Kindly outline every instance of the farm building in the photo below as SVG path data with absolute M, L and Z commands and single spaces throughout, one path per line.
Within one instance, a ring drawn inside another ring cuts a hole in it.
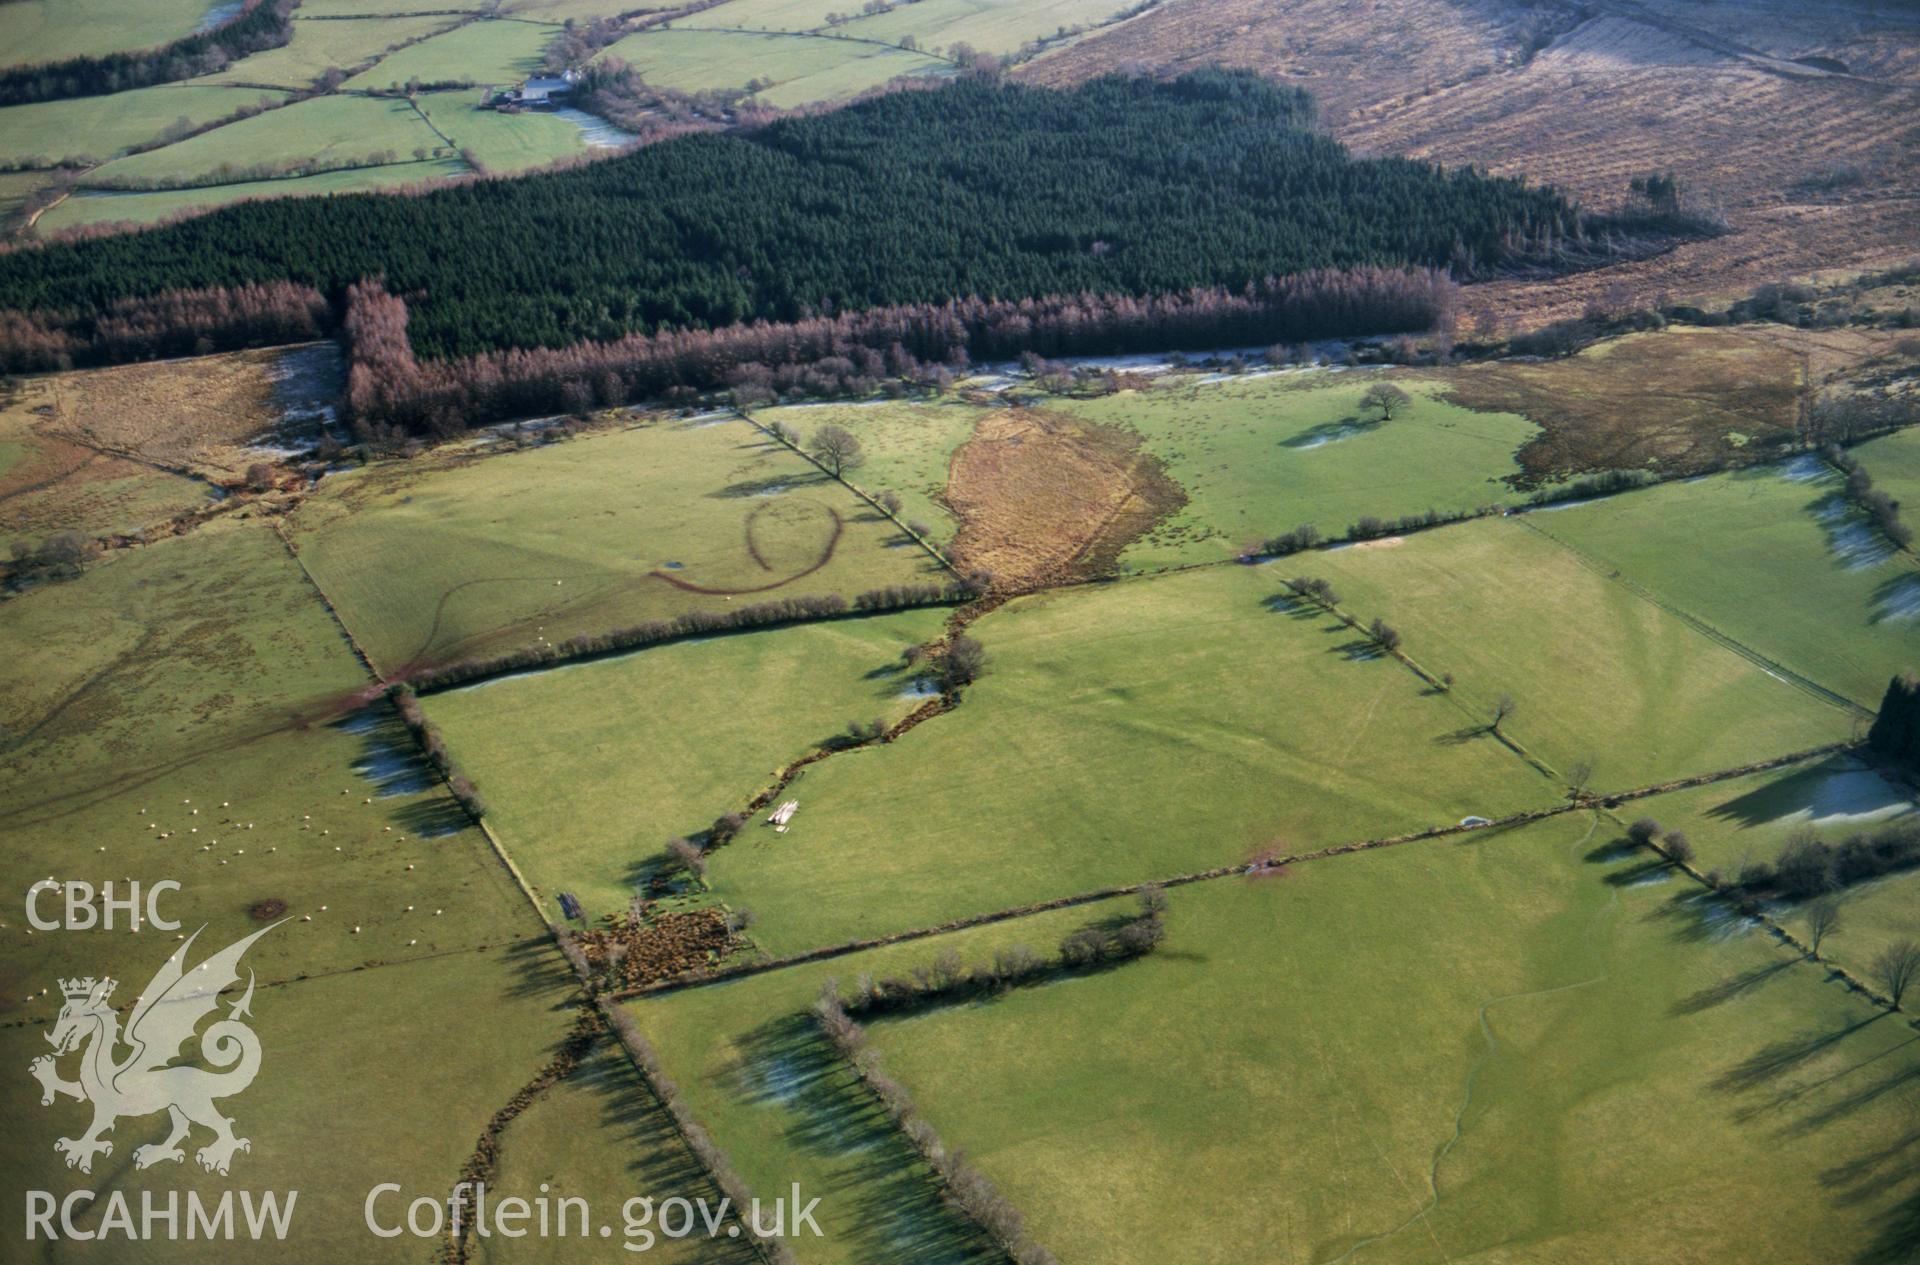
M 538 109 L 552 107 L 571 94 L 576 86 L 577 71 L 570 70 L 559 76 L 530 78 L 515 86 L 495 94 L 487 104 L 497 109 Z

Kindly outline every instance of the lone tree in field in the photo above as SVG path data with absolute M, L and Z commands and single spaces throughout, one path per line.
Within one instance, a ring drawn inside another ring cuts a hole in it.
M 1887 992 L 1895 1009 L 1900 1009 L 1906 992 L 1920 972 L 1920 945 L 1909 939 L 1903 939 L 1891 945 L 1875 958 L 1872 964 L 1872 972 Z
M 1362 395 L 1359 406 L 1362 413 L 1378 410 L 1382 421 L 1391 421 L 1395 413 L 1411 404 L 1411 398 L 1404 390 L 1385 382 L 1372 385 Z
M 1807 927 L 1812 957 L 1818 958 L 1823 941 L 1840 928 L 1841 920 L 1838 906 L 1829 900 L 1821 900 L 1810 905 L 1807 910 Z
M 1515 711 L 1516 703 L 1510 694 L 1501 694 L 1495 701 L 1490 710 L 1490 731 L 1499 734 L 1503 722 Z
M 704 852 L 696 845 L 685 838 L 675 837 L 668 842 L 666 849 L 668 861 L 671 868 L 682 870 L 694 878 L 704 880 L 707 869 L 707 862 Z
M 983 673 L 986 661 L 985 650 L 981 642 L 961 632 L 952 638 L 941 661 L 940 676 L 942 687 L 949 691 L 971 683 Z
M 857 467 L 864 461 L 864 455 L 860 442 L 852 433 L 836 425 L 827 425 L 820 428 L 808 443 L 808 452 L 837 478 L 847 470 Z
M 1595 763 L 1591 758 L 1584 758 L 1575 761 L 1567 770 L 1566 776 L 1569 798 L 1576 801 L 1584 796 L 1594 775 Z

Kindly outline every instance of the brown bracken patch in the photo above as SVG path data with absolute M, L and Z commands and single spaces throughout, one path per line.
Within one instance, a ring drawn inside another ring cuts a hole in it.
M 719 909 L 707 908 L 683 912 L 650 913 L 638 924 L 623 916 L 608 927 L 582 933 L 577 939 L 595 973 L 604 972 L 617 957 L 619 965 L 616 987 L 636 987 L 712 966 L 740 944 L 728 927 L 725 915 Z
M 249 916 L 257 921 L 268 922 L 279 918 L 287 912 L 288 906 L 284 900 L 277 898 L 267 898 L 255 902 L 249 908 Z
M 951 459 L 945 500 L 962 522 L 953 550 L 962 567 L 989 572 L 996 590 L 1022 590 L 1111 572 L 1123 549 L 1185 503 L 1187 495 L 1166 473 L 1162 462 L 1141 450 L 1139 437 L 1129 431 L 1031 408 L 1011 408 L 988 413 Z
M 1802 358 L 1772 340 L 1730 331 L 1676 329 L 1615 339 L 1565 359 L 1540 362 L 1504 361 L 1460 367 L 1448 374 L 1452 401 L 1473 410 L 1521 413 L 1543 430 L 1517 452 L 1524 486 L 1606 469 L 1650 469 L 1673 475 L 1706 471 L 1739 459 L 1744 451 L 1762 459 L 1778 440 L 1792 436 L 1798 422 L 1802 393 Z

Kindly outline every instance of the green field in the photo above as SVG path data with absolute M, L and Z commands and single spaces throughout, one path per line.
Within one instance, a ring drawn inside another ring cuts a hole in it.
M 1703 941 L 1685 904 L 1661 888 L 1618 888 L 1588 855 L 1608 827 L 1577 816 L 1506 834 L 1311 863 L 1278 880 L 1208 884 L 1172 892 L 1168 945 L 1150 960 L 1070 983 L 872 1027 L 889 1069 L 913 1091 L 929 1121 L 1019 1201 L 1038 1237 L 1066 1261 L 1851 1260 L 1879 1235 L 1897 1244 L 1904 1190 L 1878 1167 L 1910 1142 L 1911 1117 L 1893 1099 L 1920 1074 L 1911 1032 L 1757 935 Z M 1764 982 L 1726 997 L 1727 984 L 1759 973 Z M 838 963 L 845 980 L 865 963 Z
M 408 101 L 330 94 L 306 100 L 207 132 L 179 143 L 113 161 L 87 175 L 86 182 L 111 186 L 115 182 L 216 180 L 261 164 L 309 162 L 378 165 L 383 151 L 393 151 L 401 161 L 446 145 Z
M 37 1085 L 23 1074 L 9 1078 L 0 1102 L 15 1125 L 0 1142 L 0 1179 L 16 1190 L 73 1191 L 152 1187 L 196 1191 L 209 1202 L 231 1187 L 299 1192 L 291 1232 L 271 1249 L 276 1260 L 320 1264 L 340 1261 L 419 1262 L 434 1244 L 417 1238 L 377 1239 L 366 1230 L 362 1207 L 376 1182 L 401 1182 L 409 1199 L 425 1194 L 442 1199 L 489 1119 L 550 1057 L 567 1025 L 571 975 L 523 911 L 514 930 L 523 939 L 488 951 L 457 953 L 398 966 L 259 987 L 249 1020 L 263 1048 L 262 1072 L 245 1093 L 222 1105 L 252 1149 L 234 1157 L 230 1177 L 203 1172 L 189 1149 L 185 1162 L 138 1174 L 131 1159 L 136 1146 L 163 1138 L 165 1116 L 123 1119 L 113 1133 L 114 1150 L 85 1173 L 65 1168 L 50 1139 L 85 1129 L 85 1109 L 67 1099 L 42 1109 Z M 138 1259 L 155 1263 L 259 1260 L 258 1244 L 189 1242 L 182 1231 L 176 1242 L 161 1238 L 141 1246 Z M 632 1130 L 597 1119 L 588 1124 L 614 1130 L 610 1139 L 579 1131 L 564 1141 L 572 1153 L 632 1153 Z M 48 1048 L 38 1024 L 0 1032 L 0 1052 L 17 1068 Z M 97 1258 L 75 1244 L 56 1244 L 41 1259 L 72 1262 Z M 164 954 L 152 951 L 122 987 L 130 992 L 145 982 Z M 379 1210 L 389 1221 L 404 1215 L 405 1202 L 389 1195 Z M 474 1017 L 486 1016 L 487 1040 L 474 1040 Z M 97 1202 L 79 1223 L 97 1226 L 103 1207 Z M 34 1018 L 49 1018 L 56 1005 L 41 998 Z M 195 1149 L 211 1135 L 197 1129 L 187 1145 Z M 281 933 L 276 931 L 258 943 L 248 960 Z M 406 1057 L 395 1057 L 394 1040 L 405 1041 Z M 646 1099 L 633 1099 L 631 1110 L 646 1112 Z
M 1347 548 L 1272 563 L 1286 575 L 1315 575 L 1333 582 L 1347 610 L 1364 621 L 1380 617 L 1404 634 L 1404 651 L 1431 673 L 1457 677 L 1449 698 L 1463 724 L 1486 726 L 1492 703 L 1504 693 L 1518 704 L 1503 730 L 1563 774 L 1581 760 L 1593 760 L 1595 790 L 1618 790 L 1731 767 L 1851 737 L 1855 720 L 1847 711 L 1802 692 L 1582 562 L 1577 556 L 1528 526 L 1538 518 L 1494 519 L 1418 534 L 1397 545 Z
M 1521 472 L 1513 453 L 1538 431 L 1529 421 L 1511 414 L 1473 412 L 1435 398 L 1441 385 L 1395 375 L 1389 379 L 1413 395 L 1413 404 L 1389 423 L 1361 420 L 1359 399 L 1377 374 L 1282 373 L 1244 380 L 1200 381 L 1185 377 L 1164 380 L 1160 386 L 1093 399 L 1051 401 L 1047 406 L 1135 430 L 1188 494 L 1188 505 L 1123 554 L 1123 566 L 1137 569 L 1223 557 L 1303 524 L 1317 525 L 1323 536 L 1338 537 L 1363 514 L 1389 519 L 1432 509 L 1458 511 L 1519 499 L 1501 480 Z
M 57 584 L 0 608 L 0 626 L 13 653 L 0 657 L 0 722 L 16 743 L 31 737 L 31 745 L 10 751 L 3 778 L 12 798 L 29 785 L 47 786 L 127 771 L 162 748 L 172 760 L 210 736 L 256 733 L 324 719 L 366 679 L 332 623 L 268 526 L 228 521 L 204 527 L 190 537 L 117 552 L 78 582 Z
M 783 108 L 850 95 L 898 76 L 942 69 L 946 64 L 929 54 L 910 52 L 873 43 L 811 35 L 774 33 L 762 34 L 677 26 L 632 34 L 609 47 L 601 56 L 620 58 L 634 67 L 652 85 L 683 92 L 742 88 L 752 79 L 774 85 L 758 94 L 767 104 Z
M 988 960 L 995 948 L 1017 944 L 1048 951 L 1060 937 L 1110 912 L 1102 905 L 1061 911 L 841 958 L 774 971 L 713 987 L 684 990 L 630 1006 L 686 1101 L 755 1190 L 770 1192 L 796 1182 L 822 1200 L 817 1216 L 825 1236 L 795 1245 L 805 1265 L 864 1265 L 868 1262 L 985 1261 L 995 1259 L 939 1200 L 923 1167 L 840 1064 L 826 1057 L 804 1014 L 826 979 L 909 971 L 950 946 L 970 961 Z
M 1029 40 L 1053 38 L 1064 28 L 1101 26 L 1127 6 L 1117 0 L 917 0 L 876 16 L 857 18 L 840 28 L 848 33 L 895 43 L 911 35 L 923 49 L 945 50 L 962 43 L 982 52 L 1005 55 L 1015 53 Z
M 419 12 L 420 6 L 412 0 L 303 0 L 296 14 L 297 19 L 383 19 L 398 13 Z M 431 10 L 451 13 L 484 11 L 495 7 L 487 0 L 435 0 Z
M 477 108 L 480 89 L 421 94 L 416 100 L 431 122 L 463 152 L 470 152 L 490 171 L 515 172 L 590 152 L 580 127 L 556 115 L 531 112 L 513 115 Z
M 281 100 L 284 94 L 255 89 L 174 84 L 108 95 L 0 108 L 0 161 L 21 162 L 82 157 L 102 162 L 131 147 L 156 141 L 173 128 L 201 126 L 248 106 Z
M 561 889 L 576 893 L 592 917 L 622 910 L 670 837 L 696 835 L 773 779 L 774 770 L 845 730 L 851 720 L 898 719 L 917 704 L 899 667 L 902 649 L 938 636 L 945 610 L 932 609 L 649 648 L 619 659 L 522 675 L 433 695 L 426 708 L 492 802 L 490 822 L 536 890 L 548 901 Z
M 949 541 L 959 525 L 942 498 L 947 482 L 950 457 L 970 436 L 984 409 L 952 399 L 937 402 L 897 402 L 851 405 L 829 404 L 770 408 L 756 411 L 754 416 L 765 425 L 781 422 L 799 432 L 803 443 L 825 425 L 836 425 L 853 433 L 860 441 L 865 461 L 849 475 L 857 485 L 875 495 L 891 489 L 904 503 L 899 516 L 905 521 L 919 521 L 935 528 L 934 536 Z
M 1853 454 L 1874 478 L 1875 484 L 1903 503 L 1903 517 L 1910 525 L 1920 518 L 1920 428 L 1909 429 L 1860 445 Z
M 900 532 L 807 463 L 738 420 L 703 423 L 658 423 L 482 460 L 459 456 L 335 477 L 297 516 L 295 536 L 304 560 L 383 672 L 624 627 L 681 613 L 807 594 L 853 594 L 892 583 L 943 579 L 923 550 L 898 545 Z M 411 564 L 397 569 L 380 562 L 403 553 Z M 721 591 L 689 592 L 675 581 Z
M 755 937 L 777 954 L 1236 862 L 1265 847 L 1293 852 L 1457 822 L 1470 814 L 1493 817 L 1554 801 L 1556 789 L 1495 742 L 1462 730 L 1462 715 L 1398 663 L 1353 654 L 1352 635 L 1331 620 L 1276 609 L 1273 573 L 1258 568 L 1228 568 L 1021 599 L 972 626 L 990 656 L 990 669 L 961 705 L 890 744 L 812 765 L 788 791 L 802 806 L 788 834 L 757 831 L 715 855 L 710 878 L 723 900 L 759 913 Z
M 850 6 L 840 6 L 832 0 L 727 0 L 729 2 L 674 20 L 673 29 L 727 28 L 732 29 L 802 32 L 826 27 L 828 12 L 849 12 Z
M 196 210 L 249 199 L 323 195 L 407 186 L 469 173 L 469 168 L 456 158 L 429 162 L 402 162 L 388 166 L 323 173 L 315 176 L 247 182 L 190 189 L 124 193 L 112 191 L 79 192 L 59 203 L 38 220 L 35 231 L 43 235 L 81 226 L 122 222 L 147 223 Z
M 709 1182 L 675 1135 L 625 1055 L 610 1038 L 602 1038 L 580 1069 L 515 1120 L 506 1133 L 493 1189 L 507 1191 L 550 1191 L 550 1198 L 584 1197 L 595 1210 L 618 1210 L 633 1197 L 693 1197 L 710 1190 Z M 497 1235 L 475 1241 L 474 1261 L 481 1265 L 598 1265 L 610 1255 L 606 1240 L 583 1236 L 508 1239 Z M 760 1258 L 735 1239 L 709 1245 L 704 1239 L 676 1240 L 658 1236 L 638 1260 L 709 1265 L 750 1265 Z
M 368 20 L 300 20 L 298 15 L 306 12 L 304 5 L 296 14 L 292 39 L 284 46 L 248 56 L 209 78 L 209 82 L 269 83 L 300 89 L 315 84 L 330 69 L 352 72 L 384 56 L 388 51 L 426 38 L 453 25 L 459 19 L 441 14 Z
M 1767 657 L 1867 707 L 1876 706 L 1890 676 L 1920 661 L 1920 568 L 1910 556 L 1893 556 L 1877 532 L 1838 503 L 1839 479 L 1816 458 L 1807 455 L 1791 463 L 1726 474 L 1527 518 L 1530 524 L 1670 604 Z M 1889 443 L 1877 461 L 1871 444 L 1860 453 L 1875 474 L 1885 465 L 1889 489 L 1898 487 L 1901 447 Z
M 1718 871 L 1730 882 L 1747 862 L 1773 862 L 1794 833 L 1808 829 L 1823 841 L 1836 846 L 1849 836 L 1912 817 L 1916 792 L 1889 782 L 1857 760 L 1842 756 L 1699 788 L 1670 793 L 1631 805 L 1631 817 L 1651 816 L 1667 829 L 1683 831 L 1696 850 L 1695 866 L 1703 871 Z M 1898 873 L 1850 887 L 1832 896 L 1841 911 L 1841 925 L 1824 942 L 1821 952 L 1866 979 L 1874 957 L 1894 939 L 1913 936 L 1917 929 L 1915 911 L 1920 902 L 1920 874 Z M 1784 926 L 1805 936 L 1805 907 L 1780 901 L 1769 910 Z M 1666 871 L 1647 868 L 1644 881 L 1653 881 Z
M 0 64 L 17 65 L 147 48 L 193 33 L 217 6 L 209 0 L 145 0 L 134 6 L 119 0 L 17 0 L 0 9 Z
M 401 86 L 414 79 L 427 83 L 507 84 L 523 79 L 537 71 L 541 52 L 559 30 L 558 26 L 523 21 L 483 20 L 472 22 L 400 50 L 347 81 L 345 87 L 376 89 Z
M 874 1041 L 948 1145 L 961 1148 L 1020 1205 L 1037 1237 L 1065 1261 L 1827 1259 L 1824 1247 L 1897 1234 L 1898 1185 L 1876 1181 L 1880 1155 L 1911 1127 L 1891 1097 L 1920 1072 L 1905 1031 L 1759 935 L 1711 936 L 1669 889 L 1616 883 L 1634 865 L 1594 861 L 1618 826 L 1581 814 L 1528 828 L 1307 863 L 1271 880 L 1224 880 L 1173 890 L 1168 943 L 1157 956 L 1085 978 L 870 1025 Z M 1012 942 L 1047 949 L 1065 931 L 1110 912 L 1094 905 L 638 1001 L 631 1006 L 689 1100 L 756 1185 L 798 1177 L 823 1200 L 828 1238 L 801 1256 L 812 1263 L 895 1258 L 911 1240 L 950 1245 L 953 1232 L 915 1198 L 914 1167 L 799 1017 L 824 980 L 897 973 L 950 948 L 969 964 Z

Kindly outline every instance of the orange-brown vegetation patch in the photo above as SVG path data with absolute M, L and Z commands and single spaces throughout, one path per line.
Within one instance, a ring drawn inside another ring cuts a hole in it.
M 1333 133 L 1361 153 L 1408 155 L 1551 182 L 1591 207 L 1619 204 L 1633 176 L 1672 169 L 1702 206 L 1721 211 L 1733 230 L 1726 236 L 1566 278 L 1506 281 L 1469 288 L 1467 318 L 1532 326 L 1580 314 L 1588 307 L 1723 296 L 1818 269 L 1887 266 L 1912 255 L 1920 227 L 1920 9 L 1867 3 L 1796 4 L 1786 0 L 1589 0 L 1584 4 L 1506 0 L 1211 0 L 1171 5 L 1031 63 L 1021 73 L 1039 82 L 1066 84 L 1118 69 L 1173 73 L 1214 62 L 1251 69 L 1316 93 Z
M 1012 408 L 989 412 L 951 459 L 945 500 L 962 521 L 952 549 L 962 568 L 986 570 L 996 588 L 1017 590 L 1104 573 L 1112 568 L 1124 548 L 1186 502 L 1185 493 L 1167 475 L 1161 462 L 1140 449 L 1139 437 L 1128 431 L 1036 409 Z
M 200 473 L 217 480 L 238 478 L 261 456 L 245 451 L 244 445 L 273 429 L 281 417 L 275 380 L 285 349 L 263 349 L 171 361 L 142 363 L 61 374 L 46 379 L 53 409 L 44 426 L 48 432 L 109 453 L 121 454 L 170 469 Z
M 682 912 L 651 913 L 637 924 L 623 918 L 611 927 L 582 933 L 577 940 L 597 974 L 618 963 L 615 971 L 616 987 L 636 987 L 714 965 L 740 944 L 720 910 L 711 908 Z
M 145 529 L 207 505 L 208 489 L 194 480 L 72 441 L 50 430 L 54 413 L 49 379 L 21 381 L 0 405 L 0 535 L 35 540 L 57 532 L 75 530 L 92 537 Z
M 1471 409 L 1522 413 L 1543 430 L 1516 455 L 1532 481 L 1601 470 L 1648 468 L 1684 474 L 1721 465 L 1747 447 L 1764 450 L 1770 441 L 1791 436 L 1798 424 L 1802 399 L 1803 358 L 1780 339 L 1741 330 L 1674 329 L 1611 339 L 1565 359 L 1540 362 L 1502 361 L 1462 366 L 1449 373 L 1452 399 Z

